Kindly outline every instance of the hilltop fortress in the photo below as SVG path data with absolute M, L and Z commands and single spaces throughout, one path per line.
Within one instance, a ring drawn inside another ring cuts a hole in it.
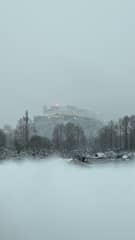
M 57 104 L 49 107 L 45 106 L 43 108 L 43 114 L 39 116 L 35 116 L 33 120 L 34 130 L 35 128 L 35 133 L 40 136 L 51 138 L 55 127 L 58 124 L 66 124 L 69 122 L 73 123 L 82 127 L 87 137 L 91 136 L 95 136 L 97 132 L 102 126 L 102 121 L 98 120 L 96 115 L 90 111 L 86 109 L 81 109 L 74 106 L 61 106 Z

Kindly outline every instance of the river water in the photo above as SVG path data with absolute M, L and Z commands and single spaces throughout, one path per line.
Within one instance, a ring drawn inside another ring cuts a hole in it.
M 42 161 L 23 161 L 19 163 L 14 161 L 4 162 L 0 164 L 0 240 L 100 240 L 135 240 L 135 163 L 94 165 L 89 167 L 72 165 L 61 159 L 56 158 Z

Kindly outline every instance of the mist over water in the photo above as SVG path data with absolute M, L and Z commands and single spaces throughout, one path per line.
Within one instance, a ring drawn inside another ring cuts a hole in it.
M 120 240 L 135 239 L 135 230 L 134 226 L 135 218 L 135 163 L 119 164 L 109 164 L 86 167 L 76 166 L 68 163 L 63 160 L 58 158 L 44 161 L 23 161 L 19 164 L 15 162 L 5 162 L 0 165 L 0 240 L 89 240 L 96 240 L 100 239 L 107 240 Z

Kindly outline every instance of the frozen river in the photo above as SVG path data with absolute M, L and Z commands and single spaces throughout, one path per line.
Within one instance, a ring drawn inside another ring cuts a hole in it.
M 52 159 L 38 162 L 25 161 L 18 164 L 15 162 L 5 162 L 0 165 L 0 240 L 100 240 L 135 240 L 135 235 L 135 163 L 114 165 L 110 164 L 88 167 L 81 167 L 70 164 L 61 159 Z

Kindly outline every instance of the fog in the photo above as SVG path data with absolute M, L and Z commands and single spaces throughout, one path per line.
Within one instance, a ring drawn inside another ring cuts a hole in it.
M 43 239 L 51 240 L 55 239 L 64 240 L 80 240 L 84 239 L 87 240 L 92 239 L 97 240 L 101 239 L 108 240 L 120 240 L 135 239 L 134 223 L 135 219 L 135 167 L 134 163 L 118 164 L 110 164 L 85 167 L 70 164 L 61 159 L 52 159 L 38 162 L 30 161 L 23 161 L 19 163 L 13 162 L 3 162 L 0 166 L 0 187 L 1 191 L 0 198 L 0 240 L 32 240 Z
M 16 0 L 5 0 L 0 3 L 0 80 L 1 97 L 0 106 L 1 111 L 0 122 L 0 126 L 6 123 L 10 123 L 15 124 L 17 120 L 25 109 L 29 109 L 32 115 L 41 113 L 43 104 L 52 104 L 56 103 L 63 104 L 71 104 L 92 109 L 97 112 L 101 112 L 105 119 L 115 118 L 125 114 L 129 114 L 134 113 L 134 105 L 135 97 L 134 93 L 135 83 L 135 66 L 134 62 L 135 54 L 135 27 L 135 19 L 134 10 L 135 4 L 133 0 L 126 1 L 120 0 L 109 1 L 105 0 L 87 1 L 89 0 L 49 1 L 38 0 L 40 1 L 25 0 L 21 2 Z

